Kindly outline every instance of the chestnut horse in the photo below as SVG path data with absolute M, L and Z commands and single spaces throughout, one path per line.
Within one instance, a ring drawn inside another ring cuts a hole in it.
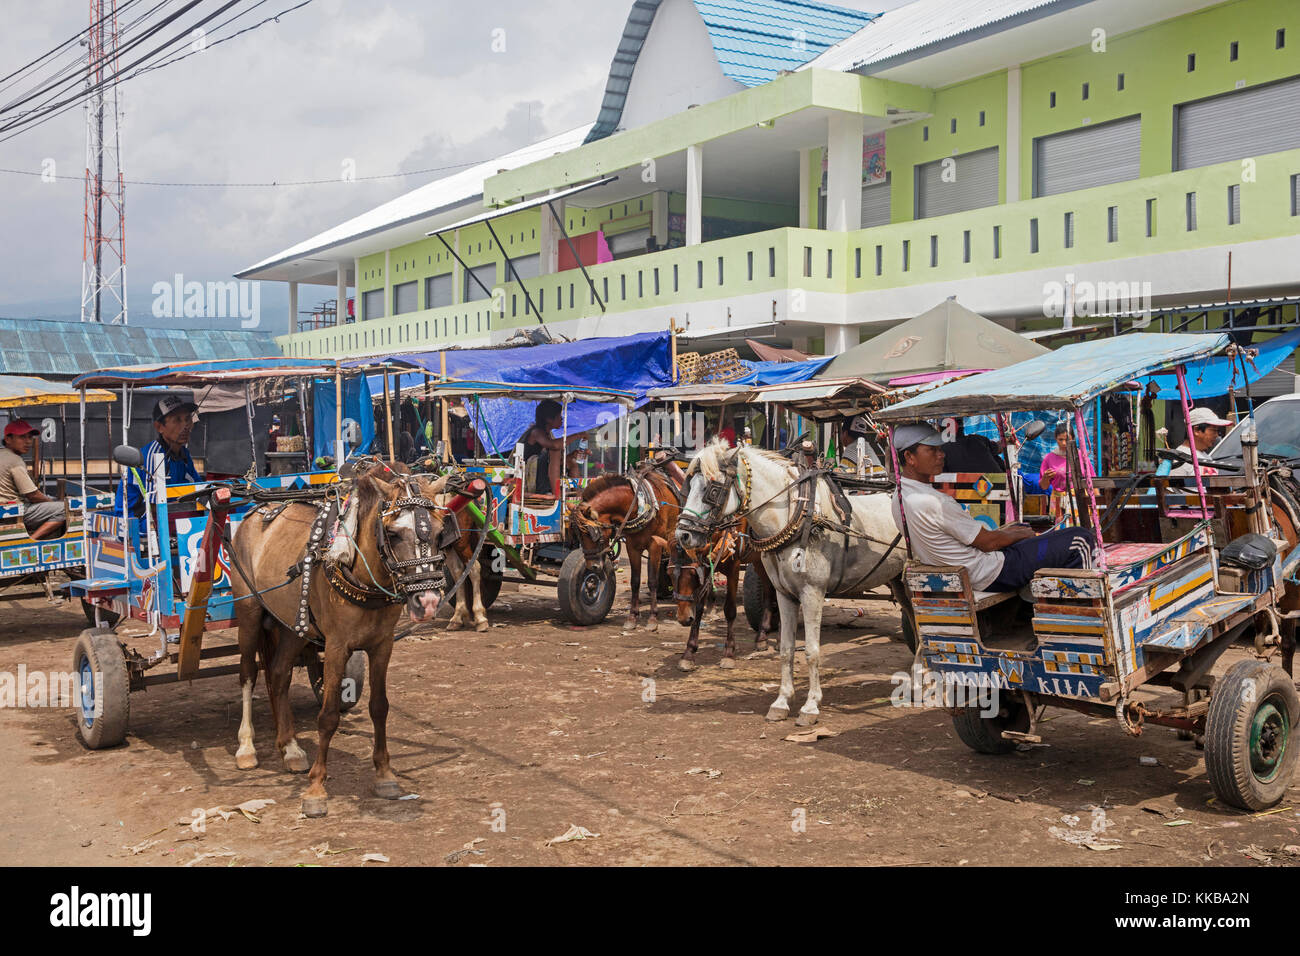
M 645 626 L 648 631 L 658 630 L 657 605 L 659 580 L 676 526 L 679 509 L 676 484 L 661 471 L 651 470 L 632 479 L 622 476 L 608 475 L 596 477 L 583 489 L 580 500 L 571 508 L 571 525 L 588 560 L 593 561 L 604 555 L 616 540 L 622 538 L 626 543 L 631 569 L 631 601 L 625 629 L 634 629 L 638 622 L 642 554 L 649 554 L 647 579 L 650 596 L 650 612 Z M 645 483 L 654 500 L 653 514 L 639 514 L 636 480 Z
M 775 602 L 775 594 L 758 554 L 749 546 L 745 519 L 741 519 L 736 527 L 715 530 L 704 549 L 689 550 L 678 543 L 674 552 L 674 562 L 676 566 L 674 599 L 677 603 L 677 623 L 691 629 L 683 655 L 678 664 L 679 670 L 688 671 L 694 670 L 700 628 L 705 610 L 715 600 L 714 575 L 720 572 L 725 574 L 727 583 L 724 611 L 727 626 L 725 649 L 718 667 L 729 668 L 735 667 L 735 649 L 734 628 L 741 569 L 747 567 L 746 574 L 757 574 L 761 580 L 760 591 L 763 608 L 760 624 L 755 636 L 755 652 L 767 649 Z
M 353 651 L 365 651 L 369 660 L 370 708 L 373 730 L 374 793 L 384 799 L 396 799 L 403 790 L 391 771 L 386 739 L 387 698 L 386 679 L 395 626 L 404 603 L 414 622 L 432 621 L 440 601 L 441 559 L 435 549 L 445 516 L 431 500 L 442 491 L 446 480 L 402 475 L 380 462 L 356 479 L 340 530 L 331 544 L 314 504 L 294 502 L 277 513 L 263 509 L 251 510 L 241 521 L 229 549 L 241 660 L 242 716 L 235 762 L 240 769 L 255 768 L 258 760 L 253 740 L 252 695 L 258 672 L 257 654 L 267 672 L 268 697 L 276 727 L 276 745 L 289 772 L 308 771 L 308 758 L 296 741 L 288 693 L 293 667 L 310 639 L 324 643 L 324 680 L 318 726 L 319 747 L 301 809 L 307 817 L 324 816 L 327 810 L 325 783 L 329 744 L 338 727 L 345 666 Z M 296 565 L 302 574 L 286 583 L 286 570 Z M 320 557 L 303 563 L 309 552 Z

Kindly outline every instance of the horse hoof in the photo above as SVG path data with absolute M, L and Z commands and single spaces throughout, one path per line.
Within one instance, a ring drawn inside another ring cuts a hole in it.
M 327 798 L 323 797 L 305 797 L 302 802 L 301 811 L 304 816 L 310 818 L 319 818 L 327 815 Z
M 719 667 L 725 669 L 733 669 L 736 665 L 734 658 L 724 658 L 719 661 Z
M 819 714 L 815 713 L 800 713 L 796 719 L 795 724 L 799 727 L 809 727 L 818 723 L 819 719 Z
M 638 623 L 636 619 L 629 619 L 624 622 L 622 630 L 626 632 L 637 630 Z
M 783 721 L 788 718 L 789 712 L 787 708 L 780 708 L 773 705 L 767 713 L 766 720 L 773 722 L 778 722 Z
M 296 747 L 292 750 L 286 750 L 283 756 L 284 768 L 291 773 L 302 773 L 307 772 L 310 768 L 310 764 L 305 753 L 299 748 Z
M 645 630 L 648 632 L 655 632 L 658 628 L 658 620 L 654 618 L 650 618 L 645 625 Z
M 490 624 L 486 621 L 477 623 L 475 627 L 476 632 L 481 633 L 486 632 L 490 630 Z
M 238 769 L 245 770 L 249 770 L 257 768 L 258 764 L 258 758 L 256 752 L 251 748 L 245 750 L 241 748 L 236 754 L 236 764 Z
M 376 782 L 373 789 L 375 795 L 383 799 L 390 800 L 398 799 L 403 793 L 402 788 L 398 782 L 394 780 L 382 780 Z
M 684 672 L 691 672 L 696 668 L 696 664 L 684 658 L 678 660 L 678 669 Z

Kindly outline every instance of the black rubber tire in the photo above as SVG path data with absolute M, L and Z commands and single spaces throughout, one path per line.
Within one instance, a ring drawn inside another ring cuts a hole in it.
M 1243 810 L 1259 812 L 1275 805 L 1284 797 L 1293 776 L 1299 751 L 1293 739 L 1300 716 L 1300 697 L 1290 676 L 1281 668 L 1263 661 L 1247 660 L 1238 662 L 1214 686 L 1205 725 L 1205 762 L 1212 789 L 1221 801 Z
M 120 615 L 114 611 L 101 608 L 99 609 L 101 621 L 110 627 L 116 627 L 120 620 Z M 87 620 L 89 628 L 94 629 L 96 625 L 95 615 L 96 607 L 83 599 L 81 602 L 82 608 Z
M 953 709 L 952 716 L 954 729 L 963 743 L 978 753 L 998 755 L 1010 753 L 1016 749 L 1018 742 L 1001 737 L 1003 730 L 1027 732 L 1029 728 L 1029 712 L 1023 701 L 1003 699 L 997 716 L 983 717 L 978 707 L 962 707 Z
M 915 654 L 917 650 L 917 638 L 912 615 L 907 609 L 903 609 L 901 613 L 901 624 L 900 624 L 903 642 L 911 653 Z
M 743 573 L 741 585 L 741 596 L 746 619 L 756 634 L 761 626 L 763 612 L 762 589 L 762 576 L 750 565 Z M 771 634 L 780 634 L 780 620 L 779 607 L 772 607 Z
M 565 558 L 559 573 L 557 592 L 561 612 L 565 619 L 574 624 L 585 626 L 595 625 L 604 621 L 612 608 L 616 589 L 616 579 L 611 565 L 598 565 L 590 569 L 581 550 L 574 550 Z
M 359 650 L 352 653 L 345 667 L 344 682 L 344 691 L 347 687 L 346 682 L 350 680 L 355 688 L 355 693 L 342 693 L 340 701 L 340 713 L 346 712 L 358 705 L 364 691 L 367 668 L 367 658 L 365 652 Z M 318 704 L 323 706 L 324 665 L 314 647 L 309 645 L 306 652 L 305 666 L 310 685 Z
M 113 633 L 105 630 L 86 629 L 78 636 L 73 655 L 73 674 L 81 689 L 81 699 L 75 702 L 74 713 L 79 738 L 88 749 L 97 750 L 115 746 L 124 741 L 129 720 L 129 675 L 123 649 Z

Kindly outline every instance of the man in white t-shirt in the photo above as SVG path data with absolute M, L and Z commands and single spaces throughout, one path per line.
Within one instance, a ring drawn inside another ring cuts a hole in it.
M 1026 585 L 1040 568 L 1077 568 L 1090 566 L 1093 543 L 1090 533 L 1075 526 L 1037 536 L 1026 524 L 1015 524 L 993 531 L 972 517 L 954 498 L 933 488 L 934 477 L 944 471 L 943 437 L 929 425 L 915 424 L 896 427 L 893 437 L 901 468 L 899 487 L 893 497 L 893 517 L 900 532 L 905 524 L 913 555 L 925 564 L 966 567 L 974 591 L 1014 591 Z

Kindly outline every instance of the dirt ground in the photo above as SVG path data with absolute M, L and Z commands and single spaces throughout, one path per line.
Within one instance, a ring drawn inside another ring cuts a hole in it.
M 412 798 L 390 802 L 371 796 L 371 726 L 364 705 L 346 714 L 331 750 L 328 817 L 308 820 L 298 814 L 305 778 L 281 770 L 262 682 L 254 701 L 260 768 L 239 772 L 234 760 L 239 712 L 237 677 L 225 676 L 133 694 L 127 744 L 97 753 L 83 749 L 68 709 L 0 709 L 0 864 L 152 866 L 361 865 L 367 853 L 383 854 L 395 865 L 620 864 L 1117 865 L 1287 865 L 1300 855 L 1300 792 L 1294 790 L 1275 812 L 1250 816 L 1213 803 L 1201 753 L 1166 729 L 1151 726 L 1141 738 L 1124 737 L 1114 722 L 1054 709 L 1043 727 L 1044 743 L 1003 757 L 975 755 L 956 738 L 946 711 L 891 706 L 892 676 L 911 663 L 890 606 L 830 602 L 823 631 L 823 725 L 837 735 L 810 744 L 786 741 L 796 727 L 763 720 L 779 675 L 775 656 L 751 658 L 752 633 L 738 621 L 740 661 L 732 671 L 718 668 L 724 624 L 718 611 L 706 621 L 696 672 L 676 669 L 686 632 L 667 614 L 656 632 L 622 630 L 628 592 L 624 567 L 614 613 L 605 625 L 581 629 L 561 622 L 554 591 L 506 584 L 487 633 L 421 631 L 397 643 L 390 671 L 392 766 Z M 36 599 L 0 606 L 0 672 L 70 670 L 74 641 L 85 623 L 79 608 Z M 291 695 L 301 744 L 314 758 L 316 706 L 305 677 L 298 674 Z M 203 828 L 190 826 L 196 811 L 273 799 L 252 816 L 208 814 Z M 547 846 L 575 825 L 597 836 Z M 801 651 L 796 666 L 797 708 L 807 689 Z M 232 641 L 230 631 L 207 640 Z

